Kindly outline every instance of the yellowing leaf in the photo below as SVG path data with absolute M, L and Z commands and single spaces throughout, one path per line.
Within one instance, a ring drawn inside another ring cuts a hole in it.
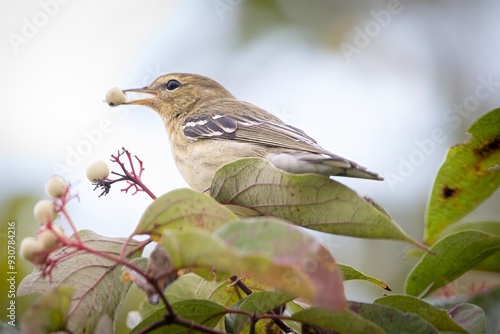
M 437 241 L 439 234 L 447 227 L 463 217 L 491 195 L 500 186 L 500 109 L 496 109 L 479 118 L 468 131 L 473 137 L 465 143 L 454 146 L 449 149 L 447 156 L 436 177 L 433 187 L 429 204 L 427 210 L 426 225 L 424 239 L 427 244 L 432 244 Z

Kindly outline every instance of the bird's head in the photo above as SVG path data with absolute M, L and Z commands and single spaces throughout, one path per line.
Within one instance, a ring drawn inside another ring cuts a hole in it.
M 158 112 L 162 117 L 169 118 L 189 111 L 194 104 L 212 99 L 229 98 L 234 98 L 224 87 L 215 81 L 209 78 L 195 74 L 177 73 L 173 73 L 160 76 L 149 85 L 142 88 L 128 89 L 116 92 L 118 98 L 115 99 L 106 97 L 106 101 L 110 105 L 114 106 L 122 104 L 147 106 Z M 118 95 L 122 92 L 124 94 L 131 92 L 140 93 L 149 95 L 148 97 L 132 100 L 127 100 L 126 96 Z

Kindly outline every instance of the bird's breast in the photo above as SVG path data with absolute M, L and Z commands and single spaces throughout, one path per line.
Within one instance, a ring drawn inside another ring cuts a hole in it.
M 227 140 L 194 140 L 189 143 L 180 143 L 178 144 L 172 143 L 172 147 L 177 166 L 182 176 L 191 187 L 200 191 L 204 191 L 208 189 L 217 170 L 226 164 L 239 159 L 247 157 L 263 157 L 265 153 L 262 146 L 252 144 Z M 183 151 L 187 154 L 177 154 L 179 150 Z

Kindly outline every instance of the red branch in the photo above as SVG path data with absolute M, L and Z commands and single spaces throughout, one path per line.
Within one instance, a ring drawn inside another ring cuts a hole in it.
M 142 181 L 142 174 L 145 169 L 143 166 L 143 161 L 139 159 L 136 155 L 133 156 L 138 164 L 138 171 L 137 173 L 131 153 L 122 146 L 122 151 L 118 151 L 116 155 L 111 155 L 111 161 L 118 164 L 123 172 L 123 174 L 112 171 L 111 174 L 119 176 L 120 178 L 112 180 L 113 179 L 99 179 L 95 184 L 95 189 L 100 187 L 103 191 L 100 196 L 108 194 L 112 184 L 119 182 L 124 181 L 129 185 L 120 190 L 126 193 L 132 188 L 135 190 L 132 195 L 134 195 L 141 191 L 146 192 L 153 200 L 157 198 L 154 194 Z M 120 160 L 125 153 L 128 161 L 128 169 L 125 164 L 125 163 Z

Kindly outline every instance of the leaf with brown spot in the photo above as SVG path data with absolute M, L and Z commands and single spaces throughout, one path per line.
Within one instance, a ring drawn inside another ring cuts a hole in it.
M 495 192 L 500 185 L 500 109 L 495 109 L 478 119 L 468 130 L 472 137 L 468 142 L 450 147 L 445 161 L 437 174 L 433 187 L 429 204 L 427 209 L 426 224 L 424 239 L 427 244 L 435 243 L 441 232 L 447 227 L 457 222 Z
M 497 153 L 500 149 L 500 134 L 482 146 L 478 148 L 474 149 L 474 153 L 483 159 L 487 158 L 492 154 Z
M 443 193 L 442 197 L 446 199 L 447 199 L 454 196 L 457 192 L 459 190 L 455 189 L 454 189 L 446 185 L 445 185 L 443 189 Z

